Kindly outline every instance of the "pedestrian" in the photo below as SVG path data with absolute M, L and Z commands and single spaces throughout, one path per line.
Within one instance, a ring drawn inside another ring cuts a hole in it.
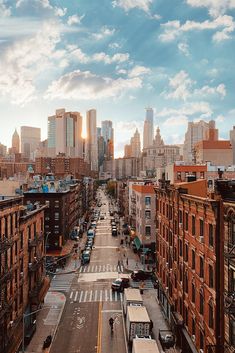
M 128 258 L 126 258 L 126 264 L 128 268 L 128 262 L 129 264 L 128 259 Z

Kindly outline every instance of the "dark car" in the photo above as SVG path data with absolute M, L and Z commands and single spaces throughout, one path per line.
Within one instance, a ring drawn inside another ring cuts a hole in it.
M 117 278 L 116 280 L 112 282 L 112 286 L 111 287 L 113 291 L 120 291 L 120 292 L 124 291 L 124 288 L 128 288 L 130 286 L 129 282 L 129 278 Z
M 112 236 L 117 236 L 118 234 L 117 229 L 116 228 L 112 228 Z
M 135 281 L 139 281 L 149 279 L 153 278 L 152 277 L 152 272 L 148 271 L 140 270 L 136 270 L 131 273 L 131 278 Z
M 90 261 L 90 254 L 91 254 L 89 250 L 85 250 L 82 254 L 82 260 L 81 258 L 82 264 L 84 264 L 89 263 Z

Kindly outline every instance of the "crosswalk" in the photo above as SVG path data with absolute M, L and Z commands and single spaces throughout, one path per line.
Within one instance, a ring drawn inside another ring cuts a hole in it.
M 79 270 L 79 273 L 92 273 L 109 272 L 123 272 L 124 269 L 122 265 L 120 265 L 120 268 L 118 265 L 114 265 L 107 264 L 103 265 L 95 265 L 81 266 Z
M 71 284 L 75 275 L 74 276 L 74 273 L 69 274 L 68 273 L 60 275 L 55 275 L 52 280 L 50 286 L 49 290 L 52 291 L 60 291 L 67 292 L 70 290 Z
M 88 302 L 103 302 L 101 301 L 109 302 L 113 302 L 122 301 L 123 299 L 123 293 L 115 292 L 112 291 L 112 289 L 99 289 L 95 290 L 89 290 L 71 291 L 69 298 L 71 302 L 77 302 L 81 303 Z
M 143 289 L 153 289 L 154 287 L 154 286 L 151 280 L 144 280 L 146 281 L 142 281 L 144 282 L 144 286 Z M 136 288 L 140 288 L 141 282 L 133 281 L 131 281 L 131 287 Z

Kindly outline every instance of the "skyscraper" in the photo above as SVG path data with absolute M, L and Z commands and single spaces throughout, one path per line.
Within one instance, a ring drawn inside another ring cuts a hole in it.
M 12 136 L 12 152 L 15 153 L 19 153 L 20 149 L 20 138 L 18 133 L 16 129 L 15 130 Z
M 152 145 L 153 141 L 154 128 L 153 115 L 153 109 L 151 108 L 146 108 L 146 117 L 144 123 L 143 141 L 143 148 L 146 148 Z
M 54 157 L 61 153 L 62 153 L 69 157 L 83 157 L 83 150 L 82 129 L 82 117 L 79 112 L 65 112 L 65 109 L 56 110 L 56 115 L 48 117 L 48 157 Z
M 137 128 L 132 138 L 131 139 L 130 143 L 131 147 L 131 157 L 138 157 L 136 158 L 140 157 L 141 152 L 141 148 L 140 135 L 138 131 L 138 129 Z
M 233 130 L 230 130 L 230 142 L 232 146 L 233 152 L 233 165 L 235 165 L 235 126 L 233 126 Z
M 209 127 L 209 123 L 206 122 L 202 120 L 198 121 L 200 122 L 189 122 L 188 125 L 188 129 L 186 133 L 185 134 L 185 138 L 183 152 L 183 158 L 186 163 L 191 163 L 195 161 L 194 151 L 194 147 L 197 142 L 204 140 L 206 140 L 208 136 Z
M 85 152 L 86 157 L 85 157 L 87 162 L 91 164 L 91 170 L 96 171 L 98 171 L 98 154 L 97 133 L 96 112 L 96 110 L 94 109 L 90 109 L 92 110 L 87 111 L 86 120 L 86 129 L 87 133 L 86 142 L 86 154 Z
M 104 159 L 109 160 L 114 158 L 114 130 L 112 126 L 112 121 L 108 120 L 106 120 L 101 122 L 101 134 L 104 140 Z
M 39 128 L 26 126 L 22 126 L 21 129 L 21 152 L 23 155 L 25 157 L 34 159 L 33 153 L 35 152 L 38 147 L 41 140 L 41 129 Z

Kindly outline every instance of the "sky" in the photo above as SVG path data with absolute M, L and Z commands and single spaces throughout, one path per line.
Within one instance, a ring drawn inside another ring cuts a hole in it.
M 112 120 L 115 131 L 115 156 L 123 156 L 123 146 L 127 143 L 137 127 L 142 135 L 146 107 L 153 107 L 155 128 L 159 126 L 165 143 L 183 143 L 188 122 L 202 119 L 206 121 L 214 119 L 221 139 L 229 139 L 229 132 L 235 124 L 235 102 L 234 98 L 235 76 L 235 0 L 0 0 L 0 109 L 1 113 L 0 142 L 10 147 L 13 131 L 23 125 L 41 127 L 42 139 L 47 138 L 47 116 L 54 115 L 55 109 L 64 108 L 68 111 L 79 111 L 84 117 L 87 110 L 95 108 L 97 112 L 98 126 L 102 120 Z

